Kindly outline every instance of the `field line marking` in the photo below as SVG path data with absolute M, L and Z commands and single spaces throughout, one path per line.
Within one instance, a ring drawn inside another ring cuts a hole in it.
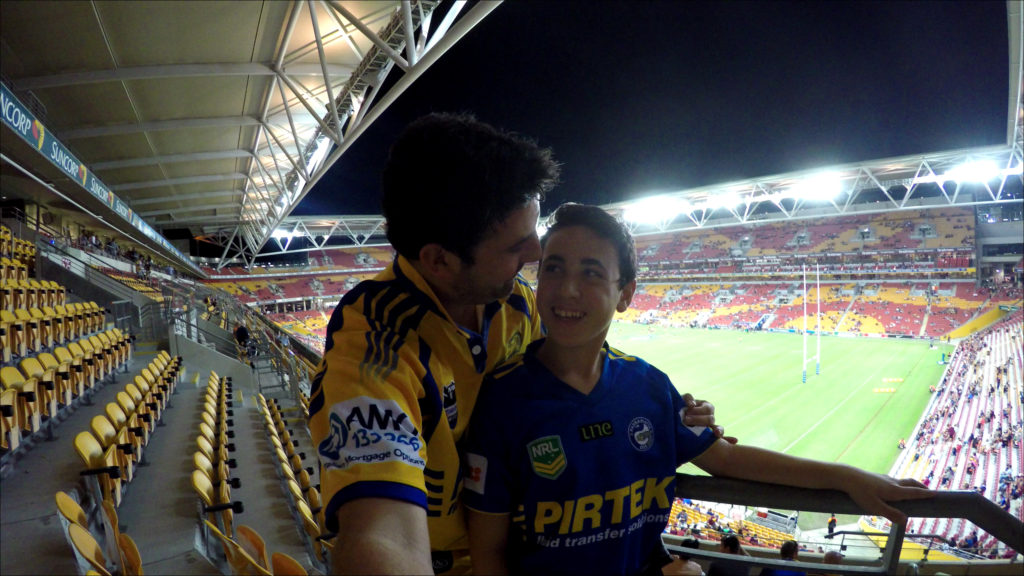
M 844 405 L 867 384 L 874 379 L 881 368 L 887 364 L 893 355 L 890 355 L 886 362 L 881 364 L 860 385 L 854 388 L 846 398 L 835 406 L 814 424 L 782 450 L 783 453 L 788 453 L 788 451 L 823 423 L 835 412 Z

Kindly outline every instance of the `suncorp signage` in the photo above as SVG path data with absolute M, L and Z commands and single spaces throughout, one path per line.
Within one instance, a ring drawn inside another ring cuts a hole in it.
M 198 272 L 199 270 L 187 257 L 173 246 L 161 235 L 135 214 L 127 204 L 119 198 L 61 143 L 48 132 L 43 125 L 13 94 L 4 84 L 0 83 L 0 113 L 5 124 L 67 175 L 120 216 L 129 224 L 179 258 L 181 262 Z

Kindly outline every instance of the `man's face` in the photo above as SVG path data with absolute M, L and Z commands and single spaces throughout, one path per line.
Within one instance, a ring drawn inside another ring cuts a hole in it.
M 474 250 L 474 265 L 465 267 L 459 272 L 455 288 L 462 303 L 483 304 L 508 297 L 512 292 L 516 276 L 525 264 L 537 260 L 540 255 L 540 246 L 536 228 L 540 210 L 538 201 L 534 199 L 509 214 L 505 219 L 491 228 Z
M 628 306 L 635 288 L 635 281 L 623 288 L 619 287 L 620 274 L 617 253 L 612 243 L 585 227 L 573 226 L 549 234 L 543 253 L 538 273 L 537 301 L 541 317 L 547 329 L 547 339 L 564 346 L 573 346 L 603 342 L 616 311 L 624 311 Z

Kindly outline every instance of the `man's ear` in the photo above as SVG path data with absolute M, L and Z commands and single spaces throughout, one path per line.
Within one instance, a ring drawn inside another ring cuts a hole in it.
M 636 289 L 636 282 L 634 279 L 624 287 L 621 291 L 619 302 L 617 303 L 616 310 L 621 313 L 626 311 L 630 304 Z
M 453 253 L 447 250 L 437 243 L 431 243 L 423 246 L 419 253 L 419 264 L 422 272 L 434 279 L 445 279 L 449 278 L 459 271 L 461 266 L 461 260 Z

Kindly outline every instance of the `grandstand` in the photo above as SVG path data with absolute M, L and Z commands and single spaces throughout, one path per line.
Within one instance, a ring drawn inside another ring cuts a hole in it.
M 335 160 L 339 142 L 351 142 L 393 95 L 389 87 L 413 80 L 446 48 L 495 7 L 488 3 L 455 3 L 430 1 L 362 3 L 345 0 L 329 3 L 106 3 L 5 3 L 0 246 L 0 544 L 0 574 L 203 574 L 326 573 L 333 541 L 324 521 L 317 460 L 306 423 L 310 382 L 323 353 L 331 311 L 344 294 L 393 263 L 381 216 L 290 216 L 292 211 Z M 1011 106 L 1008 145 L 921 154 L 834 167 L 844 193 L 829 200 L 788 196 L 805 171 L 678 192 L 690 211 L 661 214 L 655 222 L 628 219 L 632 205 L 611 203 L 605 209 L 628 220 L 637 240 L 640 283 L 630 309 L 615 318 L 641 354 L 681 334 L 705 341 L 721 335 L 763 370 L 786 374 L 804 326 L 826 337 L 825 372 L 854 344 L 952 347 L 903 449 L 873 447 L 891 474 L 919 479 L 940 490 L 973 490 L 1017 520 L 1024 520 L 1024 384 L 1021 105 L 1019 94 Z M 680 497 L 672 507 L 671 532 L 699 536 L 707 549 L 727 529 L 740 535 L 755 555 L 770 556 L 785 539 L 834 548 L 813 526 L 817 516 L 764 508 L 751 490 L 742 511 L 716 502 Z M 978 542 L 965 542 L 978 527 L 967 519 L 915 516 L 901 557 L 918 562 L 922 549 L 947 573 L 997 573 L 1008 564 L 982 562 L 991 556 L 1014 557 L 1014 543 L 979 529 Z M 850 513 L 849 528 L 873 534 L 849 560 L 871 564 L 885 545 L 886 522 Z M 1003 169 L 984 183 L 951 179 L 957 166 L 982 159 Z M 877 378 L 868 384 L 840 382 L 832 394 L 865 388 L 877 404 L 898 387 Z M 178 23 L 173 41 L 141 37 L 157 23 Z M 53 19 L 64 28 L 45 47 L 32 32 Z M 1010 2 L 1011 50 L 1020 50 L 1019 6 Z M 730 380 L 729 357 L 696 368 Z M 236 324 L 246 324 L 255 346 L 239 347 L 231 332 Z M 862 422 L 866 436 L 890 434 L 884 418 Z M 717 206 L 713 199 L 736 194 L 742 207 Z M 735 423 L 741 429 L 757 417 L 750 408 Z M 424 41 L 407 46 L 403 34 L 415 31 Z M 536 266 L 525 267 L 522 276 L 535 284 Z M 821 285 L 802 284 L 805 271 Z M 906 379 L 927 371 L 914 365 Z

